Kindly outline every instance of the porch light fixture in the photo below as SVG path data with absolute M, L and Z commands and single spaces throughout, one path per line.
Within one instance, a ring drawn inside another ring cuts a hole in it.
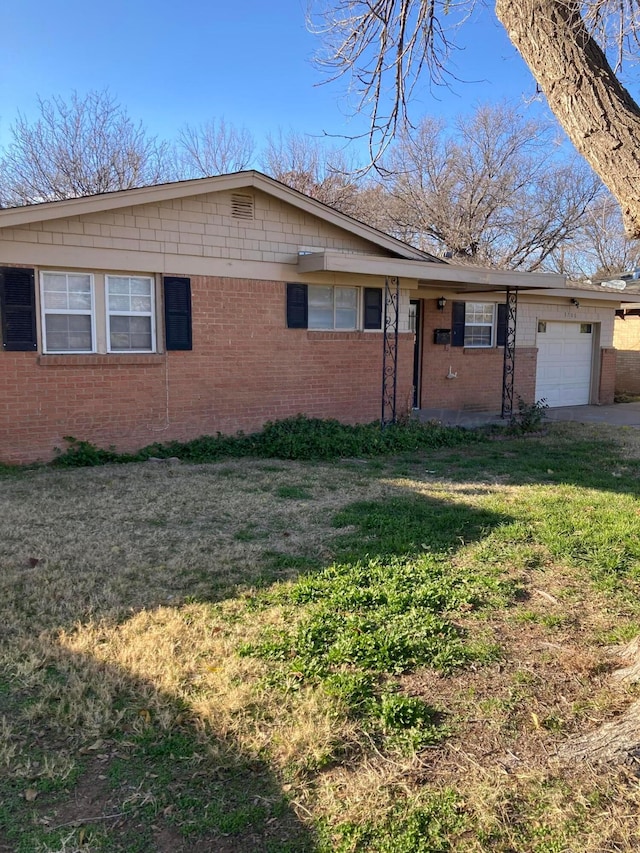
M 437 307 L 439 311 L 443 311 L 446 305 L 447 301 L 445 297 L 443 296 L 442 296 L 437 299 Z
M 574 298 L 570 298 L 572 299 L 570 300 L 571 304 L 577 308 L 581 307 L 580 306 L 580 303 L 578 299 Z

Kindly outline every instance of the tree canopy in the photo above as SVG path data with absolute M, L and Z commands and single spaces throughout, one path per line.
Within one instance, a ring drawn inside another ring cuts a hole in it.
M 632 47 L 637 47 L 640 28 L 640 0 L 495 0 L 494 12 L 531 71 L 548 104 L 579 153 L 583 155 L 620 204 L 629 236 L 640 237 L 640 109 L 624 86 L 620 75 Z M 318 9 L 317 29 L 323 35 L 325 50 L 321 60 L 333 76 L 348 75 L 352 89 L 360 95 L 360 108 L 369 111 L 371 154 L 374 160 L 380 157 L 407 118 L 412 94 L 419 79 L 443 84 L 451 73 L 449 62 L 457 28 L 463 25 L 475 7 L 475 0 L 327 0 Z

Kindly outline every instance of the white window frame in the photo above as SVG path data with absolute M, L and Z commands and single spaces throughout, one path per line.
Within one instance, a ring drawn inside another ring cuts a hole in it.
M 496 331 L 497 313 L 496 304 L 491 302 L 465 302 L 465 317 L 464 340 L 464 347 L 467 348 L 489 349 L 495 347 L 496 335 Z M 491 322 L 467 322 L 467 307 L 472 305 L 479 305 L 484 307 L 491 306 L 492 316 Z M 490 343 L 467 343 L 467 327 L 476 327 L 490 328 Z
M 328 331 L 347 332 L 356 331 L 362 327 L 358 324 L 362 323 L 362 288 L 349 285 L 308 285 L 307 324 L 308 329 L 312 331 Z M 312 326 L 310 320 L 312 308 L 311 303 L 311 292 L 312 288 L 330 288 L 332 292 L 333 310 L 333 326 Z M 335 297 L 338 290 L 349 290 L 355 292 L 354 321 L 354 325 L 349 327 L 336 327 L 336 301 Z
M 74 354 L 92 354 L 97 352 L 96 319 L 96 300 L 94 274 L 83 270 L 74 271 L 56 270 L 41 270 L 39 275 L 40 283 L 40 304 L 42 343 L 42 352 L 46 354 L 57 354 L 61 355 Z M 50 275 L 68 278 L 70 276 L 88 276 L 90 285 L 91 305 L 90 310 L 70 309 L 55 309 L 47 308 L 45 304 L 45 284 L 44 279 L 45 275 Z M 91 320 L 90 326 L 91 330 L 91 349 L 74 350 L 66 349 L 62 350 L 56 349 L 48 349 L 47 344 L 47 330 L 46 317 L 55 315 L 90 316 Z
M 156 335 L 155 304 L 156 300 L 155 285 L 155 280 L 153 276 L 143 275 L 105 274 L 104 281 L 105 319 L 107 353 L 117 355 L 141 353 L 147 354 L 156 352 Z M 110 311 L 109 306 L 109 281 L 115 279 L 130 280 L 135 278 L 149 280 L 151 308 L 150 312 L 128 311 Z M 147 349 L 112 349 L 111 342 L 111 317 L 117 316 L 140 317 L 151 317 L 151 347 Z

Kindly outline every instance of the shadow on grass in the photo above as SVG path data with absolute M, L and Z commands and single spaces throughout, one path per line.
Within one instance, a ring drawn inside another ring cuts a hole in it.
M 205 726 L 189 708 L 156 688 L 150 680 L 136 678 L 125 670 L 67 650 L 56 641 L 57 632 L 106 617 L 110 625 L 123 625 L 138 612 L 167 603 L 148 566 L 141 577 L 147 595 L 128 598 L 130 575 L 113 585 L 113 577 L 94 580 L 90 589 L 83 585 L 82 562 L 66 570 L 77 574 L 65 579 L 65 567 L 36 562 L 24 571 L 17 567 L 10 583 L 5 575 L 5 606 L 20 611 L 20 622 L 5 623 L 5 660 L 13 658 L 13 673 L 0 686 L 0 709 L 7 722 L 3 746 L 9 772 L 0 783 L 0 849 L 21 853 L 90 843 L 93 851 L 180 853 L 189 851 L 301 853 L 321 848 L 311 829 L 299 820 L 274 772 L 262 758 L 245 753 L 238 745 Z M 323 571 L 339 553 L 342 560 L 375 559 L 418 553 L 449 554 L 478 539 L 509 517 L 398 490 L 389 500 L 352 504 L 336 516 L 335 525 L 356 528 L 339 534 L 332 555 L 314 570 L 307 559 L 284 553 L 281 561 L 267 555 L 263 566 L 247 562 L 245 583 L 254 585 L 257 579 L 312 577 Z M 234 594 L 214 586 L 208 593 L 201 587 L 196 600 L 210 604 Z M 430 594 L 428 608 L 438 610 L 441 604 Z M 105 685 L 115 685 L 105 704 Z M 11 650 L 13 630 L 21 642 Z M 187 596 L 170 604 L 180 607 Z M 393 595 L 405 594 L 398 586 Z M 113 600 L 117 590 L 123 599 Z
M 314 835 L 297 817 L 278 781 L 263 759 L 244 753 L 236 744 L 206 728 L 187 707 L 147 682 L 89 657 L 78 655 L 43 640 L 30 643 L 30 652 L 42 661 L 37 686 L 6 674 L 0 681 L 0 717 L 4 722 L 0 742 L 5 765 L 0 782 L 0 852 L 31 853 L 36 850 L 85 850 L 125 853 L 191 853 L 263 851 L 267 853 L 301 853 L 315 849 Z M 111 693 L 109 703 L 101 707 L 95 697 L 104 701 L 105 684 Z M 73 724 L 64 720 L 73 715 Z
M 583 438 L 568 428 L 554 425 L 546 435 L 536 436 L 511 437 L 507 435 L 493 435 L 488 441 L 459 448 L 449 448 L 438 451 L 435 457 L 444 475 L 455 481 L 494 478 L 507 478 L 506 482 L 513 485 L 540 484 L 545 485 L 564 484 L 599 490 L 636 495 L 640 493 L 640 460 L 625 458 L 623 450 L 619 444 L 594 429 L 592 439 Z

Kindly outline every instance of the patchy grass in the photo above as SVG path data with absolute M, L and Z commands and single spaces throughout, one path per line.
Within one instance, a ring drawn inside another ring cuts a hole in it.
M 426 853 L 599 853 L 639 849 L 640 785 L 632 770 L 564 766 L 556 756 L 562 742 L 622 713 L 638 691 L 612 685 L 607 677 L 617 663 L 611 646 L 640 632 L 639 437 L 638 432 L 554 424 L 543 437 L 504 437 L 463 446 L 403 451 L 402 456 L 320 463 L 228 458 L 216 464 L 149 463 L 73 469 L 0 470 L 2 543 L 0 570 L 0 849 L 15 851 L 222 851 Z

